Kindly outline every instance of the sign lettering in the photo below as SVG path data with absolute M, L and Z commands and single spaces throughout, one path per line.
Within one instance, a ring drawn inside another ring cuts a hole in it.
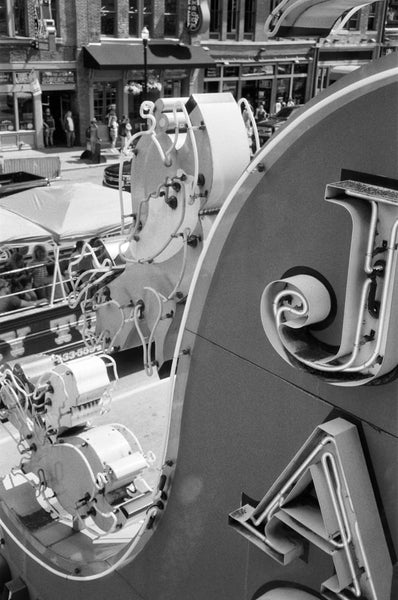
M 210 14 L 208 1 L 204 0 L 188 0 L 187 7 L 187 14 L 186 27 L 189 33 L 203 33 L 208 30 L 210 21 Z

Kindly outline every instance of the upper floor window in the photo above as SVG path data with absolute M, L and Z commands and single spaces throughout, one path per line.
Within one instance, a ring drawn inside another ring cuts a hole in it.
M 214 34 L 220 37 L 221 31 L 221 0 L 212 0 L 210 7 L 210 34 Z
M 7 18 L 7 9 L 6 4 L 7 4 L 6 0 L 0 0 L 0 35 L 8 35 Z
M 398 28 L 398 0 L 392 0 L 389 4 L 386 15 L 386 27 L 391 28 Z
M 152 0 L 129 0 L 129 35 L 133 37 L 140 37 L 143 27 L 146 26 L 151 33 L 152 29 Z
M 177 0 L 165 0 L 164 26 L 164 37 L 176 37 L 178 33 L 177 5 Z
M 16 0 L 12 3 L 8 2 L 8 0 L 0 0 L 0 35 L 9 37 L 20 36 L 28 36 L 27 27 L 27 4 L 25 0 Z
M 377 8 L 375 3 L 374 3 L 368 7 L 367 28 L 367 30 L 372 31 L 376 30 L 376 8 Z
M 101 34 L 107 36 L 116 36 L 116 0 L 101 0 L 102 3 L 101 8 Z
M 227 17 L 227 34 L 236 34 L 238 26 L 238 22 L 239 18 L 238 13 L 238 4 L 237 0 L 228 0 Z
M 245 4 L 244 21 L 244 29 L 245 37 L 247 37 L 254 34 L 255 26 L 255 4 L 256 4 L 255 0 L 246 0 Z
M 211 0 L 210 5 L 210 20 L 209 37 L 215 39 L 233 39 L 237 40 L 250 39 L 254 39 L 257 9 L 257 4 L 256 0 Z

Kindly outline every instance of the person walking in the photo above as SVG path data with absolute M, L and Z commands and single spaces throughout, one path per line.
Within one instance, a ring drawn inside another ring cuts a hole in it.
M 54 146 L 53 138 L 55 129 L 55 121 L 53 116 L 52 116 L 50 108 L 46 108 L 43 118 L 44 136 L 44 144 L 46 147 L 50 146 Z
M 118 129 L 119 131 L 118 120 L 116 115 L 113 110 L 112 112 L 114 113 L 110 115 L 109 124 L 109 131 L 111 143 L 111 152 L 117 153 L 116 144 L 118 136 Z
M 65 115 L 63 124 L 65 133 L 66 135 L 66 139 L 67 147 L 71 147 L 74 145 L 75 139 L 75 126 L 71 111 L 67 111 Z
M 91 154 L 93 162 L 97 163 L 101 163 L 101 139 L 98 133 L 98 125 L 95 117 L 91 119 L 89 130 L 91 132 L 89 137 L 90 141 Z
M 266 119 L 267 115 L 264 105 L 264 102 L 260 102 L 256 110 L 255 117 L 256 122 L 262 121 L 262 120 Z
M 121 145 L 120 150 L 125 151 L 128 147 L 131 139 L 132 133 L 132 127 L 129 118 L 125 115 L 123 115 L 121 121 L 119 125 L 119 136 L 121 139 Z

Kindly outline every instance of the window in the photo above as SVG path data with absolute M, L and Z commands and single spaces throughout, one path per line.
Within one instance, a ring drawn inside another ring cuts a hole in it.
M 16 36 L 23 36 L 27 35 L 26 30 L 26 14 L 25 10 L 26 4 L 23 0 L 14 0 L 14 30 Z
M 150 0 L 144 0 L 143 5 L 143 27 L 146 26 L 151 33 L 152 27 L 152 1 Z
M 220 37 L 221 31 L 221 8 L 220 6 L 221 0 L 212 0 L 210 8 L 210 36 L 215 37 Z
M 367 29 L 367 30 L 374 31 L 376 30 L 376 4 L 374 3 L 368 7 Z
M 178 24 L 177 15 L 177 0 L 165 0 L 164 30 L 164 37 L 176 37 L 177 35 Z
M 133 37 L 138 37 L 139 25 L 138 20 L 139 22 L 138 15 L 138 0 L 129 0 L 129 35 Z
M 18 36 L 27 36 L 27 9 L 25 0 L 16 0 L 11 4 L 6 0 L 0 0 L 0 36 L 5 36 L 9 37 Z
M 140 37 L 143 27 L 146 26 L 151 33 L 152 27 L 152 0 L 129 0 L 129 35 L 132 37 Z
M 6 0 L 0 0 L 0 35 L 6 36 L 8 35 L 7 18 Z
M 232 37 L 232 35 L 228 36 L 228 34 L 236 34 L 238 26 L 238 18 L 239 20 L 238 11 L 238 5 L 237 0 L 228 0 L 227 19 L 227 36 Z
M 115 0 L 101 0 L 102 3 L 101 8 L 101 34 L 107 36 L 116 36 L 116 4 Z
M 19 130 L 30 130 L 34 129 L 33 116 L 33 98 L 31 93 L 26 92 L 22 92 L 17 94 L 17 109 L 19 125 Z
M 106 123 L 106 116 L 109 111 L 111 105 L 116 105 L 116 84 L 112 83 L 107 83 L 97 82 L 94 86 L 94 116 L 99 123 Z
M 389 6 L 387 10 L 386 19 L 386 26 L 389 28 L 397 28 L 398 26 L 398 0 L 393 0 L 395 1 L 390 2 Z
M 0 93 L 0 132 L 11 131 L 15 130 L 15 121 L 13 99 L 13 95 L 5 93 Z
M 244 34 L 250 34 L 244 37 L 250 37 L 254 34 L 255 26 L 255 0 L 246 0 L 245 4 L 244 17 Z

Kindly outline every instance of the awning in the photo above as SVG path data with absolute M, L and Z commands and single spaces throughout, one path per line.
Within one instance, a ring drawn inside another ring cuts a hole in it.
M 282 0 L 267 19 L 265 25 L 265 30 L 267 37 L 271 38 L 276 36 L 281 37 L 323 37 L 327 36 L 337 20 L 340 17 L 348 11 L 357 7 L 362 7 L 375 1 L 374 0 Z
M 144 65 L 144 54 L 142 42 L 128 43 L 119 43 L 91 44 L 83 48 L 83 59 L 85 67 L 93 69 L 118 69 L 123 68 L 132 69 L 137 68 L 142 69 Z M 147 49 L 147 68 L 192 68 L 212 66 L 216 63 L 207 52 L 200 46 L 175 43 L 159 43 L 149 41 Z

